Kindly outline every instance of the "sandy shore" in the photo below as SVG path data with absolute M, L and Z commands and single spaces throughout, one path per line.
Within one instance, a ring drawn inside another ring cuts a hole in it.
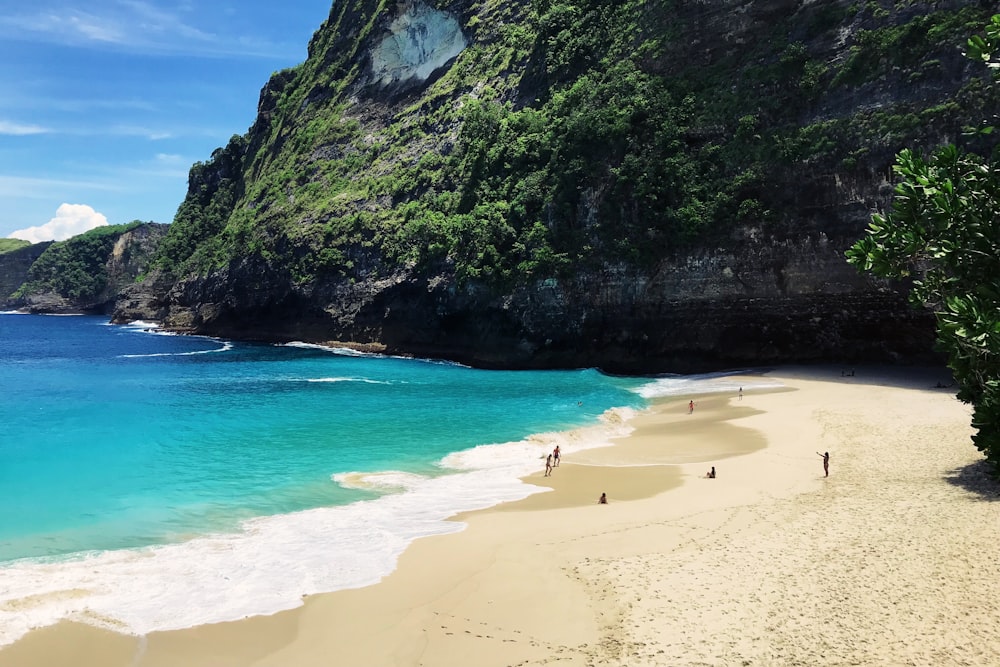
M 786 390 L 700 398 L 692 415 L 685 400 L 664 401 L 634 420 L 635 431 L 612 447 L 567 456 L 551 477 L 532 476 L 531 483 L 550 485 L 554 491 L 457 519 L 469 523 L 463 532 L 420 540 L 404 553 L 396 571 L 375 586 L 308 598 L 302 608 L 270 616 L 134 638 L 69 623 L 35 631 L 0 653 L 0 667 L 100 666 L 277 667 L 324 665 L 372 666 L 645 665 L 996 665 L 1000 651 L 1000 501 L 1000 487 L 986 478 L 986 466 L 970 442 L 969 409 L 933 384 L 948 377 L 941 371 L 859 368 L 855 377 L 841 377 L 838 368 L 776 370 Z M 818 451 L 831 454 L 830 476 L 825 479 Z M 708 466 L 716 465 L 718 479 L 704 479 Z M 600 492 L 608 493 L 609 505 L 596 505 Z

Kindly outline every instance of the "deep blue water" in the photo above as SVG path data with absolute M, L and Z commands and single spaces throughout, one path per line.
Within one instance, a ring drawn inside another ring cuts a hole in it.
M 236 531 L 245 519 L 355 503 L 385 493 L 360 485 L 340 485 L 333 478 L 340 473 L 394 471 L 428 477 L 449 474 L 439 463 L 450 453 L 485 444 L 515 442 L 535 433 L 563 430 L 594 422 L 608 407 L 645 405 L 637 390 L 646 380 L 606 376 L 594 370 L 534 372 L 482 371 L 447 363 L 349 354 L 305 346 L 255 345 L 154 333 L 137 326 L 112 326 L 103 318 L 0 314 L 0 561 L 169 543 L 216 531 Z

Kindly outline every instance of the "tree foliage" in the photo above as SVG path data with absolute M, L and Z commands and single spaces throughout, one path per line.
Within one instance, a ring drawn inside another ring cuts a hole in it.
M 964 152 L 949 144 L 927 156 L 907 149 L 899 153 L 894 169 L 900 179 L 889 215 L 874 215 L 867 234 L 847 252 L 848 261 L 861 269 L 883 277 L 912 279 L 911 300 L 930 309 L 936 314 L 939 346 L 946 355 L 959 387 L 958 397 L 973 406 L 974 443 L 1000 471 L 1000 154 L 995 150 L 990 158 Z M 968 56 L 989 63 L 1000 41 L 1000 17 L 993 17 L 985 37 L 970 38 Z
M 86 299 L 96 297 L 106 287 L 108 279 L 106 263 L 114 245 L 121 235 L 141 225 L 140 220 L 121 225 L 101 226 L 67 240 L 55 243 L 45 250 L 29 269 L 29 281 L 24 284 L 15 295 L 51 291 L 70 299 Z

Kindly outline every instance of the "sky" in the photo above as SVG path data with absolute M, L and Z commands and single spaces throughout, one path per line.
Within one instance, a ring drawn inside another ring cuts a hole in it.
M 333 0 L 86 0 L 0 0 L 0 161 L 0 235 L 33 241 L 60 240 L 100 225 L 141 221 L 170 222 L 186 192 L 188 168 L 195 162 L 208 160 L 215 148 L 225 145 L 233 134 L 244 134 L 254 121 L 260 91 L 272 73 L 304 61 L 309 40 L 329 14 Z

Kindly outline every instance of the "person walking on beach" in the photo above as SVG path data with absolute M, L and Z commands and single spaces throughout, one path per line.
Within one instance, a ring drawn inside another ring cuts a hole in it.
M 823 476 L 828 477 L 829 473 L 829 453 L 825 452 L 822 454 L 816 452 L 823 460 L 823 466 L 825 475 Z
M 689 403 L 689 414 L 692 414 L 694 409 L 694 404 L 693 400 L 690 400 Z
M 553 451 L 553 467 L 558 467 L 560 463 L 560 447 L 558 444 Z
M 545 476 L 550 476 L 553 468 L 552 461 L 553 458 L 551 452 L 547 457 L 546 461 Z
M 739 400 L 742 400 L 743 396 L 743 390 L 740 386 L 738 394 Z

